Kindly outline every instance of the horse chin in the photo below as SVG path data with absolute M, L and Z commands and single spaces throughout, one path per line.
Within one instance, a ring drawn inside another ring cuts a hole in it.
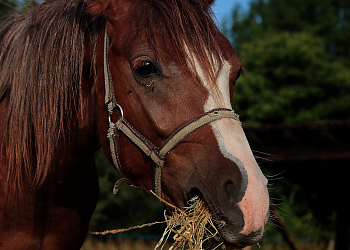
M 225 233 L 223 229 L 218 229 L 219 233 L 219 235 L 213 237 L 205 241 L 204 242 L 204 249 L 220 249 L 224 250 L 241 249 L 247 246 L 253 245 L 258 243 L 260 241 L 261 237 L 262 236 L 254 237 L 249 237 L 241 235 L 237 237 L 236 235 L 231 234 L 227 232 Z M 208 231 L 213 231 L 212 228 L 207 228 Z
M 263 229 L 261 229 L 248 235 L 241 235 L 243 234 L 234 235 L 222 229 L 219 230 L 221 236 L 223 240 L 223 249 L 240 249 L 244 247 L 254 245 L 258 243 L 261 239 L 263 235 Z
M 238 249 L 242 249 L 242 247 L 235 244 L 230 243 L 226 241 L 222 241 L 219 243 L 214 241 L 214 240 L 211 239 L 205 242 L 204 243 L 203 249 L 214 249 L 229 250 Z
M 218 223 L 214 219 L 214 223 L 219 233 L 219 236 L 211 238 L 205 242 L 205 249 L 219 249 L 226 250 L 237 249 L 241 249 L 247 246 L 253 245 L 258 243 L 261 239 L 263 235 L 263 229 L 257 231 L 248 235 L 236 234 L 232 232 L 228 229 L 229 227 L 228 225 L 222 226 L 222 222 Z M 210 230 L 209 228 L 206 229 Z
M 243 247 L 236 244 L 232 243 L 229 242 L 224 239 L 220 232 L 218 233 L 221 235 L 217 235 L 205 241 L 204 242 L 203 249 L 218 249 L 227 250 L 236 249 L 240 249 Z M 210 231 L 212 229 L 207 228 L 207 230 L 209 230 Z

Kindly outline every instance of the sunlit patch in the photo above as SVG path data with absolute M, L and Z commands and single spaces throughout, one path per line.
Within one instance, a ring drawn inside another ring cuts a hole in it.
M 221 58 L 222 57 L 217 57 L 206 50 L 206 56 L 210 66 L 207 66 L 207 70 L 205 70 L 204 65 L 202 65 L 196 55 L 190 51 L 187 45 L 184 45 L 185 50 L 187 57 L 187 64 L 193 74 L 199 78 L 200 82 L 204 88 L 208 91 L 215 101 L 215 102 L 220 104 L 220 107 L 225 107 L 231 109 L 230 105 L 227 105 L 219 89 L 218 83 L 222 77 L 229 77 L 230 69 L 226 70 L 220 70 L 220 67 L 226 68 L 230 68 L 229 63 Z M 228 75 L 225 73 L 228 72 Z

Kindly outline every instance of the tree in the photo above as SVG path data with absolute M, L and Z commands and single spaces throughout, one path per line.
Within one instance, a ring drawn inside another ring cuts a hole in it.
M 296 0 L 292 1 L 286 0 L 253 0 L 250 4 L 250 10 L 246 13 L 242 13 L 240 7 L 236 6 L 232 13 L 233 25 L 231 31 L 231 38 L 233 42 L 234 48 L 240 50 L 243 43 L 252 41 L 268 33 L 276 33 L 285 31 L 292 32 L 304 32 L 321 38 L 323 44 L 326 52 L 337 60 L 344 60 L 349 66 L 350 62 L 350 49 L 349 45 L 350 37 L 350 1 L 346 0 Z
M 242 59 L 242 64 L 247 70 L 246 74 L 238 80 L 236 87 L 236 93 L 233 98 L 234 107 L 240 114 L 245 124 L 256 125 L 267 123 L 282 123 L 287 124 L 313 122 L 325 122 L 337 120 L 350 120 L 350 71 L 340 62 L 330 60 L 330 56 L 324 52 L 321 39 L 306 33 L 300 33 L 278 32 L 267 35 L 241 45 L 241 54 L 245 55 Z
M 289 125 L 293 123 L 307 123 L 311 122 L 324 123 L 339 121 L 350 121 L 350 0 L 252 0 L 248 12 L 242 12 L 238 5 L 232 12 L 232 27 L 226 29 L 233 46 L 242 57 L 242 63 L 246 71 L 245 76 L 240 78 L 236 84 L 236 92 L 233 97 L 233 107 L 240 115 L 244 125 L 260 125 L 270 123 Z M 271 190 L 271 197 L 282 199 L 283 203 L 282 208 L 287 216 L 283 216 L 295 237 L 305 236 L 314 239 L 327 238 L 334 229 L 334 218 L 330 213 L 321 217 L 316 211 L 315 204 L 320 204 L 324 202 L 324 194 L 312 189 L 313 180 L 305 184 L 292 182 L 284 179 Z M 282 171 L 274 168 L 272 164 L 264 168 L 265 172 L 271 171 L 272 176 Z M 308 167 L 322 172 L 315 163 L 310 160 Z M 288 162 L 296 167 L 295 171 L 303 171 L 298 166 L 298 162 Z
M 17 5 L 17 1 L 15 0 L 4 0 L 0 2 L 0 21 L 4 20 L 6 17 L 6 15 L 12 12 L 16 9 Z

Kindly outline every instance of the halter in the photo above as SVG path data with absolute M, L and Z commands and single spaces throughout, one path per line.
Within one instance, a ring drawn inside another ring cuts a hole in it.
M 124 117 L 124 113 L 122 107 L 117 103 L 114 90 L 112 77 L 108 60 L 108 51 L 110 44 L 110 39 L 105 28 L 104 45 L 104 70 L 105 92 L 105 104 L 107 105 L 109 114 L 109 128 L 107 136 L 109 140 L 112 159 L 117 170 L 123 174 L 119 153 L 119 131 L 123 132 L 126 136 L 148 156 L 153 160 L 155 164 L 153 186 L 155 193 L 161 198 L 161 172 L 165 162 L 167 154 L 183 139 L 192 132 L 205 125 L 222 118 L 228 118 L 233 119 L 239 122 L 239 117 L 233 110 L 222 108 L 214 109 L 192 119 L 178 128 L 168 136 L 168 138 L 158 147 L 156 146 L 129 123 Z M 120 117 L 116 123 L 111 121 L 111 115 L 115 109 L 118 109 L 120 113 Z

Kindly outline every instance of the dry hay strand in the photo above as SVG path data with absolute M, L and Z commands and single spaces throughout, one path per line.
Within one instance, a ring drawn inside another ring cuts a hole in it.
M 212 217 L 204 202 L 198 197 L 192 198 L 189 202 L 189 207 L 181 209 L 167 202 L 155 194 L 151 191 L 159 200 L 174 209 L 173 215 L 164 215 L 167 225 L 161 239 L 155 247 L 155 250 L 159 249 L 162 250 L 171 233 L 175 233 L 173 245 L 168 250 L 182 250 L 186 249 L 195 250 L 203 250 L 203 243 L 208 240 L 219 234 L 212 220 Z M 221 243 L 214 250 L 223 244 Z M 207 229 L 211 227 L 211 230 Z
M 127 228 L 122 229 L 108 230 L 103 231 L 99 232 L 94 232 L 92 231 L 88 232 L 92 235 L 99 235 L 116 234 L 121 233 L 129 231 L 136 229 L 140 229 L 145 227 L 149 227 L 158 224 L 162 224 L 166 222 L 164 221 L 159 222 L 155 221 L 157 222 L 142 224 L 144 225 L 139 225 Z

